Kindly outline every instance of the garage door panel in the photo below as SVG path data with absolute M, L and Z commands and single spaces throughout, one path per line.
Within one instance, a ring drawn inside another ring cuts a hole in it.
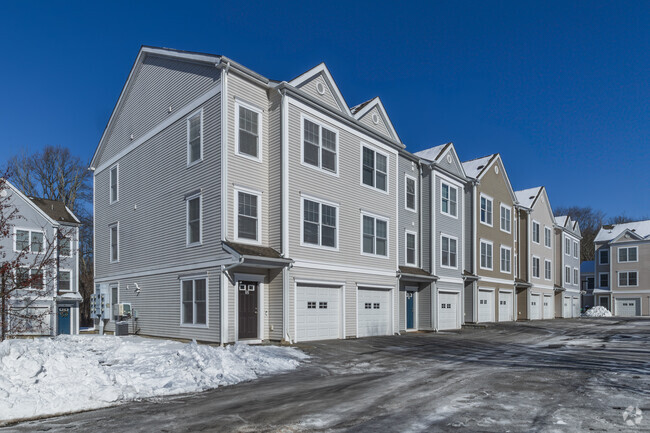
M 615 310 L 616 316 L 627 317 L 632 317 L 640 315 L 640 303 L 638 298 L 616 298 L 615 301 Z
M 438 292 L 438 299 L 437 311 L 438 317 L 438 330 L 449 330 L 458 329 L 460 328 L 458 317 L 460 305 L 460 294 L 451 292 Z
M 493 322 L 494 320 L 495 305 L 494 304 L 495 295 L 494 291 L 479 290 L 479 295 L 478 322 Z
M 541 319 L 541 304 L 542 302 L 540 294 L 531 294 L 529 302 L 529 314 L 530 320 L 537 320 Z
M 390 335 L 390 291 L 386 290 L 358 289 L 358 336 L 362 337 L 384 335 Z
M 499 321 L 513 321 L 513 293 L 501 292 L 499 294 Z
M 339 287 L 320 287 L 298 286 L 296 302 L 297 336 L 299 341 L 335 339 L 340 337 L 340 325 L 341 311 L 340 298 L 342 289 Z

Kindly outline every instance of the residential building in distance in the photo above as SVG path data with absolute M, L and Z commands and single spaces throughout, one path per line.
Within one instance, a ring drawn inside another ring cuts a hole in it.
M 595 261 L 585 261 L 581 262 L 580 267 L 581 289 L 581 303 L 582 307 L 585 311 L 592 307 L 597 305 L 595 294 L 595 276 L 594 272 L 595 268 Z
M 581 312 L 580 279 L 580 243 L 582 238 L 580 228 L 578 222 L 573 220 L 568 216 L 559 216 L 555 218 L 555 239 L 557 247 L 556 251 L 555 278 L 555 286 L 558 293 L 556 300 L 556 316 L 565 318 L 574 317 L 580 317 Z
M 619 224 L 604 225 L 600 229 L 594 241 L 596 286 L 594 290 L 597 304 L 605 306 L 611 309 L 613 316 L 650 316 L 650 220 L 642 221 Z

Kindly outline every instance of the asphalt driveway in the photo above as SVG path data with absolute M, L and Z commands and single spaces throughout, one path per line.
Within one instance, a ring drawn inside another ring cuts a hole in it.
M 19 424 L 0 431 L 78 431 L 121 432 L 149 431 L 288 432 L 319 431 L 329 432 L 514 431 L 650 431 L 650 319 L 574 319 L 492 325 L 486 329 L 469 329 L 446 333 L 418 333 L 392 337 L 381 337 L 298 345 L 313 357 L 296 371 L 198 394 L 134 402 L 111 408 Z M 627 426 L 623 414 L 630 405 L 646 412 L 638 425 Z

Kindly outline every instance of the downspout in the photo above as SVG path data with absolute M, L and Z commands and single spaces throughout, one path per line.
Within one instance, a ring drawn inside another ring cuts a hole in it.
M 477 194 L 477 182 L 473 182 L 472 191 L 472 227 L 473 231 L 472 235 L 473 241 L 473 258 L 472 269 L 478 277 L 478 272 L 479 266 L 476 265 L 479 263 L 478 259 L 477 244 L 478 240 L 477 225 L 477 213 L 480 212 L 480 206 L 476 207 L 478 195 Z M 476 323 L 478 319 L 478 281 L 473 281 L 473 298 L 472 302 L 473 310 L 473 323 Z
M 227 126 L 228 120 L 227 113 L 228 109 L 227 92 L 227 78 L 230 67 L 230 62 L 224 62 L 222 58 L 215 66 L 221 70 L 221 127 L 221 161 L 220 165 L 221 173 L 221 212 L 220 216 L 221 220 L 221 241 L 223 242 L 226 238 L 228 227 L 227 220 L 228 210 L 227 169 L 227 155 L 228 151 L 227 140 Z M 221 332 L 220 343 L 222 347 L 227 339 L 228 330 L 227 328 L 228 322 L 228 297 L 227 270 L 225 265 L 221 265 L 220 316 L 220 326 Z
M 284 259 L 289 257 L 288 207 L 288 133 L 287 129 L 288 125 L 288 104 L 285 89 L 277 89 L 281 96 L 280 117 L 281 163 L 280 161 L 281 179 L 281 252 Z M 282 316 L 282 321 L 283 339 L 293 344 L 293 340 L 289 331 L 289 322 L 290 306 L 289 299 L 290 287 L 289 280 L 290 276 L 289 271 L 289 267 L 283 267 L 282 272 L 282 303 L 283 307 Z

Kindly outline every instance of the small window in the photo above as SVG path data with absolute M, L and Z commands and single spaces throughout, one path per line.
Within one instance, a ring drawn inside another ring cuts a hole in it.
M 546 247 L 551 248 L 551 244 L 552 234 L 551 230 L 549 227 L 545 227 L 544 230 L 545 235 L 544 238 L 544 243 Z
M 618 249 L 618 262 L 621 263 L 633 262 L 637 262 L 638 251 L 638 247 L 623 247 Z
M 501 261 L 500 268 L 501 272 L 506 273 L 511 273 L 511 252 L 510 248 L 505 247 L 501 246 L 500 252 L 501 256 Z
M 110 262 L 119 262 L 119 240 L 118 223 L 109 226 L 110 240 Z
M 532 274 L 534 278 L 540 278 L 540 259 L 537 257 L 533 257 L 532 260 Z
M 337 149 L 338 137 L 336 132 L 311 121 L 303 118 L 303 162 L 329 172 L 337 173 Z
M 454 217 L 457 217 L 458 211 L 458 192 L 457 188 L 450 185 L 444 182 L 441 182 L 441 213 Z
M 182 281 L 182 323 L 186 325 L 207 325 L 207 283 L 206 279 L 188 279 Z
M 626 272 L 620 272 L 619 275 L 619 286 L 621 287 L 636 286 L 638 285 L 638 275 L 636 271 L 628 271 Z
M 110 203 L 117 202 L 119 198 L 118 183 L 119 178 L 118 177 L 118 166 L 116 165 L 110 169 Z
M 441 306 L 442 309 L 446 309 L 446 305 L 448 304 L 442 303 Z
M 511 233 L 512 215 L 511 208 L 501 205 L 500 208 L 500 229 L 505 232 Z
M 363 241 L 362 251 L 366 254 L 381 256 L 388 256 L 388 221 L 367 215 L 363 215 L 362 221 Z
M 329 205 L 309 199 L 303 199 L 303 243 L 331 248 L 337 248 L 337 241 L 338 237 L 337 230 L 338 208 L 334 206 Z
M 365 303 L 365 309 L 372 309 L 372 303 Z
M 197 195 L 187 199 L 187 246 L 198 245 L 202 242 L 202 209 L 201 196 Z
M 307 302 L 307 308 L 310 309 L 316 309 L 316 302 Z
M 457 239 L 445 235 L 441 235 L 441 266 L 451 268 L 457 268 Z
M 71 239 L 68 237 L 62 237 L 59 241 L 59 252 L 60 256 L 65 257 L 71 257 L 72 253 L 71 248 Z
M 481 223 L 492 226 L 492 208 L 493 200 L 485 196 L 480 196 L 480 219 Z
M 60 270 L 59 272 L 58 281 L 58 287 L 59 291 L 70 291 L 72 286 L 71 285 L 71 271 L 64 270 Z
M 549 260 L 545 260 L 545 279 L 547 280 L 551 280 L 552 278 L 552 262 Z
M 532 242 L 539 244 L 540 242 L 540 224 L 534 221 L 532 223 Z
M 493 247 L 492 243 L 484 242 L 486 241 L 480 241 L 480 266 L 482 269 L 491 270 L 493 269 Z
M 416 180 L 410 176 L 406 176 L 405 179 L 406 196 L 405 197 L 406 200 L 405 205 L 406 209 L 416 211 Z
M 327 309 L 328 307 L 328 303 L 326 302 L 319 302 L 319 309 Z
M 416 234 L 408 232 L 406 234 L 406 264 L 416 265 Z
M 599 276 L 599 287 L 604 288 L 610 287 L 609 286 L 609 273 L 600 273 Z
M 603 249 L 599 250 L 599 256 L 598 254 L 599 260 L 599 264 L 604 265 L 609 264 L 609 250 L 607 249 Z
M 383 191 L 387 191 L 387 157 L 366 147 L 362 147 L 362 178 L 363 184 Z
M 188 156 L 188 165 L 198 162 L 202 159 L 202 111 L 188 118 L 187 123 Z
M 374 303 L 373 305 L 373 309 L 380 309 L 380 303 Z
M 237 205 L 236 238 L 240 241 L 245 241 L 260 242 L 260 226 L 259 217 L 260 199 L 259 195 L 247 192 L 240 191 L 236 191 L 237 197 Z
M 236 105 L 238 109 L 237 128 L 238 133 L 237 138 L 237 153 L 257 160 L 261 159 L 260 145 L 261 141 L 261 112 L 257 109 L 237 103 Z

